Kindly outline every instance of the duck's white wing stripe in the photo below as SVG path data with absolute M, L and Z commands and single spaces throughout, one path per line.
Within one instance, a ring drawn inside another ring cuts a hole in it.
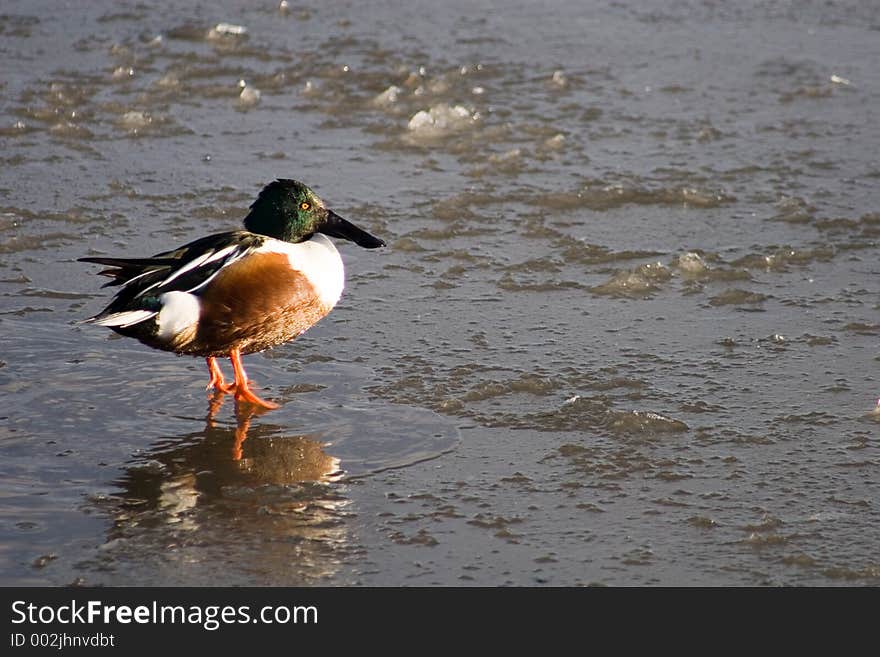
M 221 259 L 232 253 L 238 249 L 241 249 L 241 245 L 235 244 L 216 252 L 204 262 L 206 263 Z M 247 249 L 242 249 L 242 252 L 235 259 L 246 253 Z
M 190 289 L 185 291 L 188 293 L 192 293 L 197 291 L 204 287 L 214 279 L 223 269 L 219 269 L 206 279 L 197 285 Z M 233 260 L 229 262 L 233 262 Z
M 143 272 L 129 279 L 124 282 L 124 286 L 127 286 L 133 282 L 153 272 L 154 271 L 148 269 Z
M 87 321 L 98 325 L 110 327 L 119 327 L 124 328 L 142 322 L 155 316 L 158 312 L 146 310 L 132 310 L 130 311 L 118 312 L 99 319 L 92 319 Z
M 177 270 L 170 276 L 162 281 L 160 285 L 166 285 L 185 273 L 194 269 L 206 263 L 223 257 L 238 247 L 234 245 L 215 252 L 209 252 L 199 256 Z
M 247 255 L 252 249 L 242 249 L 223 263 L 223 266 L 206 279 L 187 291 L 190 293 L 198 291 L 209 283 L 227 266 Z M 230 253 L 236 249 L 240 249 L 240 245 L 236 245 L 224 249 L 220 251 L 214 256 L 207 260 L 203 264 L 225 257 Z

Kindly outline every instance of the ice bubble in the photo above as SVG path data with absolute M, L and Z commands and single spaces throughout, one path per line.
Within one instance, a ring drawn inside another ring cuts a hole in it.
M 214 37 L 223 35 L 240 36 L 247 33 L 247 28 L 243 26 L 222 22 L 214 26 L 209 33 L 209 37 L 213 35 Z
M 174 73 L 169 73 L 156 80 L 155 85 L 159 87 L 168 88 L 172 88 L 176 87 L 180 85 L 180 80 Z
M 478 119 L 478 115 L 474 114 L 462 105 L 451 106 L 445 103 L 440 103 L 426 110 L 422 110 L 413 115 L 408 124 L 408 130 L 418 135 L 429 137 L 439 136 L 460 130 Z
M 259 103 L 261 96 L 261 91 L 254 87 L 248 85 L 245 80 L 241 79 L 238 84 L 241 89 L 239 96 L 239 105 L 246 107 L 253 107 Z
M 665 266 L 658 262 L 641 265 L 633 269 L 619 272 L 603 284 L 592 287 L 591 291 L 597 294 L 616 297 L 643 298 L 648 296 L 659 289 L 659 284 L 671 279 L 671 273 Z
M 687 274 L 700 274 L 707 271 L 708 267 L 702 257 L 698 254 L 694 252 L 688 252 L 678 257 L 678 258 L 675 264 L 680 271 Z
M 701 128 L 697 134 L 697 141 L 701 143 L 705 143 L 716 140 L 722 137 L 722 133 L 711 125 L 708 125 Z
M 509 165 L 520 160 L 522 156 L 522 150 L 519 148 L 515 148 L 500 154 L 494 154 L 489 157 L 489 161 L 493 164 L 498 165 Z
M 137 130 L 145 127 L 152 123 L 152 117 L 147 113 L 139 111 L 131 111 L 124 113 L 120 120 L 121 127 L 131 130 Z
M 408 124 L 408 130 L 414 131 L 434 126 L 434 121 L 428 111 L 422 110 L 413 115 Z
M 69 138 L 88 139 L 93 137 L 93 133 L 84 127 L 68 121 L 64 121 L 53 125 L 50 129 L 50 133 L 56 136 Z
M 675 433 L 687 431 L 689 427 L 686 423 L 651 411 L 616 412 L 609 424 L 613 432 L 620 433 L 650 434 L 663 433 Z
M 216 25 L 209 30 L 206 36 L 207 40 L 213 41 L 219 45 L 234 43 L 240 39 L 247 38 L 247 28 L 243 26 L 223 22 Z
M 134 68 L 121 66 L 115 69 L 112 74 L 112 78 L 115 80 L 127 79 L 134 76 Z
M 397 102 L 402 89 L 395 85 L 391 85 L 385 90 L 373 99 L 373 104 L 379 106 L 388 106 Z
M 565 141 L 565 137 L 563 134 L 559 133 L 547 139 L 543 143 L 543 147 L 548 150 L 558 150 L 563 148 Z

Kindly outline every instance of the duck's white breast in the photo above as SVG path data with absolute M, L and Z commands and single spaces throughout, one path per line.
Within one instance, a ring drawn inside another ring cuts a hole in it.
M 274 239 L 269 239 L 255 251 L 264 252 L 282 253 L 286 255 L 293 269 L 303 274 L 315 289 L 322 303 L 331 309 L 338 302 L 344 287 L 344 266 L 338 251 L 330 239 L 323 234 L 315 233 L 310 239 L 296 244 Z

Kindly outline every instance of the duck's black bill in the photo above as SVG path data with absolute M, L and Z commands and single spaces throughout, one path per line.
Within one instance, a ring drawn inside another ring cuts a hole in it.
M 327 235 L 351 241 L 364 248 L 371 249 L 386 246 L 386 243 L 382 240 L 373 236 L 331 211 L 328 211 L 327 217 L 319 231 Z

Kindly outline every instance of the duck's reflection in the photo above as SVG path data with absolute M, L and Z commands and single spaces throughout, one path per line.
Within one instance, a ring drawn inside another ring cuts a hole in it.
M 323 450 L 323 443 L 308 435 L 299 435 L 292 438 L 285 438 L 286 443 L 275 445 L 270 438 L 266 441 L 250 441 L 247 462 L 237 464 L 240 471 L 258 466 L 264 469 L 263 478 L 272 483 L 291 483 L 315 481 L 336 481 L 342 475 L 339 459 L 328 455 Z M 229 453 L 231 461 L 227 465 L 234 468 L 234 463 L 244 459 L 244 446 L 250 432 L 252 419 L 265 413 L 271 409 L 235 402 L 236 425 Z M 210 398 L 204 434 L 213 433 L 217 430 L 216 415 L 222 408 L 226 395 L 215 392 Z M 262 424 L 257 430 L 256 438 L 279 432 L 280 427 Z
M 283 427 L 256 420 L 262 411 L 248 404 L 236 405 L 234 425 L 217 419 L 223 395 L 211 398 L 204 430 L 158 441 L 150 451 L 129 467 L 118 483 L 122 490 L 113 509 L 115 522 L 108 538 L 116 565 L 130 560 L 149 561 L 152 574 L 157 561 L 174 562 L 176 570 L 162 584 L 304 584 L 333 574 L 347 548 L 346 522 L 348 501 L 335 483 L 341 476 L 340 460 L 324 452 L 326 436 L 288 434 Z

